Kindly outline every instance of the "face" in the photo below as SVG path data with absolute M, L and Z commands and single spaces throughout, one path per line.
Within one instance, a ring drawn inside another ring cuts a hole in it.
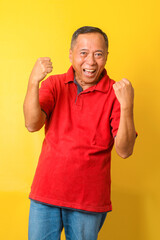
M 73 67 L 75 71 L 75 75 L 76 79 L 83 88 L 84 90 L 89 87 L 94 85 L 98 82 L 107 60 L 107 56 L 108 54 L 105 43 L 104 36 L 99 33 L 88 33 L 86 34 L 80 34 L 77 38 L 73 44 L 72 49 L 70 49 L 70 53 L 69 57 Z

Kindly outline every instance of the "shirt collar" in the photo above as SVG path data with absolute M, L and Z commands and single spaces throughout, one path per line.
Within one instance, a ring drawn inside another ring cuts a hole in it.
M 84 92 L 90 92 L 95 90 L 97 91 L 104 92 L 104 93 L 108 91 L 110 83 L 111 82 L 109 76 L 108 77 L 107 72 L 105 68 L 102 72 L 100 81 L 95 85 L 83 91 Z M 66 74 L 65 84 L 69 83 L 70 82 L 74 82 L 74 71 L 73 66 L 71 66 Z
M 66 76 L 65 83 L 74 82 L 74 70 L 72 66 L 68 69 L 68 70 L 66 74 Z

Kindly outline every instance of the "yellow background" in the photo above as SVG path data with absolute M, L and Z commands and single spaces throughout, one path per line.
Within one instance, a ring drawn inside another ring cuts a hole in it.
M 159 125 L 160 121 L 159 102 L 160 77 L 159 70 L 160 49 L 159 0 L 136 0 L 132 1 L 124 0 L 113 0 L 105 1 L 83 0 L 79 1 L 67 0 L 43 0 L 14 1 L 0 0 L 0 122 L 0 221 L 0 240 L 27 240 L 27 235 L 29 203 L 28 196 L 38 159 L 44 134 L 44 129 L 37 133 L 28 133 L 24 126 L 24 121 L 22 108 L 28 80 L 33 65 L 38 57 L 47 56 L 51 57 L 54 67 L 53 74 L 66 72 L 70 65 L 68 57 L 71 35 L 78 28 L 85 25 L 90 25 L 100 27 L 109 35 L 109 56 L 106 68 L 110 77 L 117 81 L 124 77 L 131 81 L 135 89 L 135 118 L 136 128 L 139 134 L 133 156 L 125 160 L 119 158 L 113 149 L 112 158 L 112 195 L 113 211 L 109 213 L 100 235 L 99 239 L 114 240 L 120 239 L 127 240 L 160 240 L 160 163 L 159 146 L 160 130 Z M 65 239 L 63 234 L 62 240 Z

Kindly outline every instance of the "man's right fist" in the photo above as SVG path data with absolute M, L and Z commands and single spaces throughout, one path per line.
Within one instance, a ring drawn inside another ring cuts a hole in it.
M 31 73 L 30 77 L 30 81 L 37 82 L 39 83 L 41 81 L 45 78 L 48 73 L 52 72 L 53 67 L 52 64 L 51 59 L 48 57 L 41 57 L 40 59 L 39 57 L 35 64 Z

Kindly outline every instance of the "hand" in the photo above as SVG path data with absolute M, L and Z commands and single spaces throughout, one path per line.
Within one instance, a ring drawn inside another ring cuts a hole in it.
M 35 64 L 31 73 L 30 77 L 30 81 L 32 81 L 38 83 L 44 79 L 48 73 L 52 72 L 52 68 L 53 70 L 51 59 L 48 57 L 41 57 L 40 59 L 39 57 Z
M 134 90 L 129 80 L 128 80 L 124 78 L 121 81 L 117 82 L 114 84 L 113 83 L 113 88 L 116 96 L 121 106 L 121 109 L 127 109 L 133 107 L 134 95 Z

